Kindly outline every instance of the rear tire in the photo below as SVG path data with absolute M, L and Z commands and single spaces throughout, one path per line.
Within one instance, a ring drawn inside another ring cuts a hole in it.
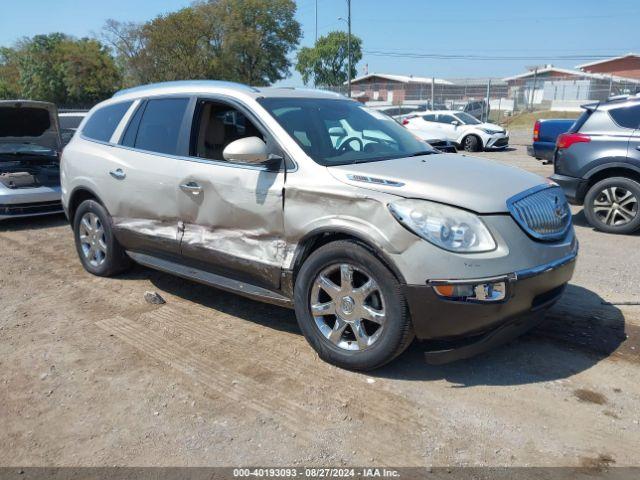
M 462 147 L 464 151 L 471 152 L 476 152 L 480 151 L 481 147 L 481 141 L 477 136 L 473 135 L 469 135 L 462 139 Z
M 113 226 L 111 217 L 103 206 L 94 200 L 89 199 L 82 202 L 78 207 L 74 216 L 73 230 L 77 253 L 85 270 L 95 275 L 108 277 L 126 270 L 131 266 L 132 262 L 113 234 Z
M 339 367 L 354 370 L 372 370 L 389 362 L 402 353 L 412 341 L 414 335 L 405 299 L 398 281 L 389 269 L 367 249 L 353 241 L 338 241 L 326 245 L 313 252 L 301 267 L 296 279 L 294 291 L 294 301 L 297 320 L 304 336 L 322 359 Z
M 585 215 L 590 225 L 596 229 L 604 232 L 618 234 L 631 234 L 640 228 L 640 183 L 625 177 L 611 177 L 598 182 L 589 189 L 585 197 L 584 206 Z

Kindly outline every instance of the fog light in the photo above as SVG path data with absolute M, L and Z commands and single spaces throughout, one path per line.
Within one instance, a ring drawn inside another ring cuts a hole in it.
M 505 300 L 507 291 L 506 282 L 501 281 L 497 282 L 476 283 L 464 284 L 442 284 L 433 286 L 434 290 L 439 296 L 444 297 L 450 300 L 478 302 L 495 302 Z

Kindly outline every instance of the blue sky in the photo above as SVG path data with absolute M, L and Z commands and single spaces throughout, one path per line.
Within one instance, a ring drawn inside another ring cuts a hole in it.
M 366 62 L 370 72 L 408 74 L 449 78 L 464 77 L 506 76 L 522 72 L 527 65 L 548 63 L 569 68 L 588 61 L 557 58 L 573 55 L 612 55 L 640 51 L 638 24 L 640 20 L 640 3 L 636 0 L 617 0 L 613 2 L 594 0 L 479 1 L 475 0 L 352 0 L 352 32 L 363 39 L 365 56 L 358 69 L 361 73 Z M 0 9 L 0 45 L 10 45 L 20 37 L 59 31 L 78 36 L 98 34 L 106 19 L 143 21 L 190 4 L 190 0 L 3 0 Z M 346 17 L 346 0 L 318 0 L 318 35 L 346 27 L 337 17 Z M 298 0 L 298 20 L 302 23 L 304 35 L 302 45 L 311 45 L 315 37 L 315 0 Z M 465 59 L 401 58 L 376 55 L 371 52 L 384 52 L 502 57 L 544 57 L 537 59 Z M 295 85 L 302 83 L 296 74 L 281 83 Z

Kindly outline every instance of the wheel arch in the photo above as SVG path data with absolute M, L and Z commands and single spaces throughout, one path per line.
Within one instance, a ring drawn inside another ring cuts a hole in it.
M 294 253 L 290 268 L 285 274 L 285 282 L 283 282 L 283 290 L 287 293 L 293 293 L 293 287 L 295 283 L 297 275 L 301 267 L 309 256 L 314 252 L 323 246 L 336 241 L 345 240 L 350 240 L 368 250 L 380 260 L 392 273 L 401 284 L 406 283 L 405 278 L 389 257 L 384 251 L 382 247 L 358 231 L 345 227 L 323 227 L 312 231 L 306 234 L 298 243 Z
M 93 190 L 85 186 L 81 186 L 74 189 L 69 196 L 69 199 L 67 211 L 68 218 L 72 226 L 74 221 L 75 213 L 77 209 L 82 202 L 86 200 L 92 199 L 104 207 L 104 202 L 100 198 Z
M 614 162 L 596 167 L 588 172 L 585 176 L 587 183 L 584 193 L 584 196 L 590 188 L 598 182 L 607 178 L 616 177 L 625 177 L 640 183 L 640 168 L 629 164 L 618 162 Z

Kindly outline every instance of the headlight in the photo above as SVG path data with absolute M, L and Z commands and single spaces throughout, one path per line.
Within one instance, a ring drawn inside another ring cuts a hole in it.
M 489 251 L 496 248 L 496 243 L 491 234 L 480 218 L 476 215 L 461 209 L 427 201 L 405 199 L 388 204 L 388 208 L 397 220 L 404 226 L 422 238 L 443 249 L 455 252 L 466 253 L 472 253 Z
M 503 133 L 503 131 L 501 130 L 496 130 L 481 128 L 481 130 L 490 135 L 498 134 L 499 133 Z

